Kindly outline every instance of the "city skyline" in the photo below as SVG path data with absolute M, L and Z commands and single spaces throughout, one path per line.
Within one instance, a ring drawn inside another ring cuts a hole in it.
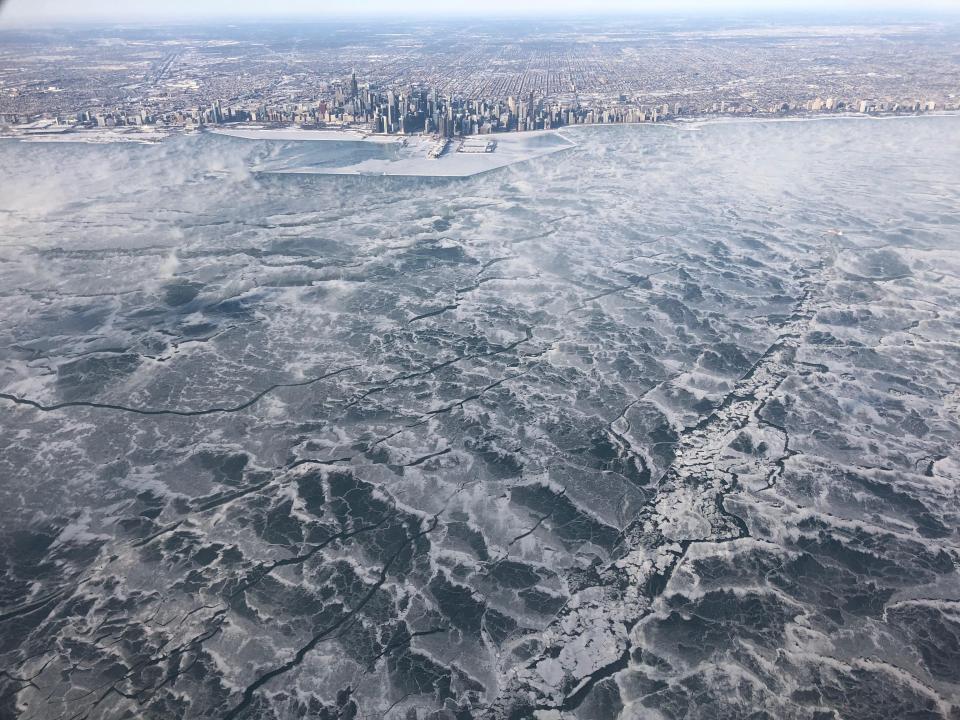
M 210 124 L 256 122 L 316 129 L 349 128 L 369 133 L 430 133 L 445 137 L 520 129 L 554 129 L 565 125 L 655 121 L 677 116 L 751 115 L 756 116 L 831 112 L 894 113 L 958 109 L 959 102 L 953 54 L 960 24 L 944 22 L 854 22 L 815 25 L 746 23 L 555 19 L 523 22 L 389 21 L 212 26 L 79 28 L 58 34 L 58 45 L 50 47 L 48 32 L 6 31 L 0 62 L 0 132 L 42 134 L 111 129 L 187 130 Z

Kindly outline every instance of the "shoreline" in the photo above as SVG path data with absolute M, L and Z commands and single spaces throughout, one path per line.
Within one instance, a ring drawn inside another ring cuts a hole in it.
M 576 142 L 555 130 L 499 134 L 495 152 L 463 153 L 452 150 L 438 157 L 430 157 L 425 151 L 435 143 L 431 136 L 409 136 L 412 141 L 398 149 L 398 158 L 368 158 L 342 166 L 314 166 L 254 168 L 254 171 L 269 174 L 366 176 L 464 178 L 567 150 L 576 146 Z
M 386 145 L 399 143 L 406 139 L 419 136 L 409 135 L 391 135 L 370 133 L 354 128 L 322 128 L 310 129 L 294 126 L 276 128 L 251 125 L 228 127 L 207 127 L 201 131 L 225 136 L 251 140 L 277 140 L 300 141 L 366 142 Z
M 250 125 L 243 127 L 208 127 L 203 131 L 215 134 L 253 140 L 329 141 L 350 142 L 366 142 L 385 144 L 419 141 L 426 139 L 432 141 L 435 135 L 418 133 L 408 134 L 398 134 L 369 133 L 353 128 L 323 128 L 311 129 L 293 126 L 276 128 Z M 463 138 L 485 138 L 500 139 L 522 137 L 535 137 L 554 133 L 574 126 L 566 126 L 558 128 L 543 129 L 519 132 L 513 131 L 463 136 Z M 457 135 L 454 141 L 462 137 Z
M 837 113 L 814 115 L 801 115 L 784 117 L 744 116 L 713 116 L 702 118 L 676 119 L 658 124 L 678 126 L 676 127 L 717 124 L 760 123 L 779 123 L 851 120 L 858 121 L 885 121 L 930 118 L 960 117 L 960 111 L 951 110 L 904 114 L 883 114 Z
M 0 140 L 13 140 L 30 143 L 73 143 L 96 144 L 128 143 L 147 145 L 158 144 L 172 137 L 204 132 L 246 140 L 351 142 L 393 145 L 433 136 L 370 133 L 354 128 L 305 128 L 296 126 L 267 127 L 262 126 L 209 126 L 196 128 L 168 127 L 143 130 L 100 128 L 69 129 L 54 133 L 33 133 L 14 130 L 0 131 Z M 590 128 L 629 127 L 668 127 L 693 129 L 716 124 L 777 123 L 792 123 L 834 121 L 887 121 L 930 118 L 960 118 L 960 111 L 944 110 L 909 114 L 884 114 L 837 113 L 826 115 L 803 115 L 784 117 L 748 116 L 715 116 L 680 118 L 656 122 L 578 124 L 538 130 L 501 132 L 464 137 L 515 138 L 543 136 Z

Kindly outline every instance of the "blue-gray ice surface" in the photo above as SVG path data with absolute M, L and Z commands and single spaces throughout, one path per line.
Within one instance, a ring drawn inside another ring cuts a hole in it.
M 85 718 L 647 719 L 792 718 L 808 720 L 960 718 L 960 384 L 960 118 L 587 128 L 570 131 L 573 148 L 462 180 L 252 172 L 290 148 L 202 133 L 147 146 L 0 143 L 0 535 L 0 718 Z M 383 147 L 315 143 L 311 163 L 343 165 L 381 156 Z

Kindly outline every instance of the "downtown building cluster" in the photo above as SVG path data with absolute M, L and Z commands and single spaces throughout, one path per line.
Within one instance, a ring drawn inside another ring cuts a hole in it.
M 561 99 L 535 96 L 532 92 L 521 98 L 488 99 L 463 97 L 416 85 L 402 90 L 382 89 L 359 83 L 354 72 L 346 81 L 336 81 L 320 99 L 278 103 L 239 99 L 229 102 L 215 100 L 208 106 L 183 109 L 155 108 L 85 110 L 74 114 L 41 118 L 0 114 L 0 122 L 15 126 L 37 125 L 28 132 L 45 133 L 68 131 L 77 128 L 98 128 L 151 126 L 192 129 L 208 125 L 251 122 L 309 128 L 354 128 L 370 133 L 396 135 L 428 134 L 443 138 L 550 129 L 580 125 L 655 122 L 682 116 L 799 114 L 837 112 L 876 114 L 911 113 L 958 109 L 954 106 L 928 101 L 841 100 L 834 98 L 756 105 L 733 101 L 720 101 L 704 107 L 685 107 L 677 103 L 646 104 L 622 94 L 614 98 L 591 97 L 583 102 L 575 94 Z
M 423 133 L 446 137 L 489 134 L 496 132 L 542 130 L 580 124 L 648 122 L 679 114 L 680 108 L 667 105 L 647 106 L 629 103 L 626 97 L 602 106 L 585 106 L 576 101 L 565 103 L 536 97 L 531 93 L 526 98 L 478 99 L 447 95 L 422 87 L 398 91 L 373 89 L 370 85 L 360 85 L 354 73 L 346 83 L 338 83 L 329 98 L 297 105 L 225 107 L 219 102 L 196 118 L 201 123 L 241 122 L 248 121 L 281 124 L 295 124 L 305 127 L 362 127 L 372 133 L 405 135 Z
M 653 122 L 680 114 L 680 105 L 643 105 L 631 102 L 624 95 L 611 102 L 591 102 L 588 106 L 574 99 L 564 102 L 535 97 L 532 92 L 524 98 L 480 99 L 440 94 L 437 90 L 415 87 L 397 91 L 376 89 L 367 84 L 360 84 L 354 73 L 347 81 L 334 84 L 327 96 L 317 100 L 291 103 L 266 103 L 240 99 L 230 102 L 215 100 L 207 107 L 172 110 L 144 109 L 85 110 L 73 115 L 54 117 L 56 127 L 126 127 L 152 125 L 189 128 L 230 123 L 252 122 L 276 125 L 296 125 L 307 128 L 351 127 L 378 134 L 431 134 L 447 138 L 511 131 L 542 130 L 581 124 Z M 2 116 L 0 120 L 12 124 L 30 123 L 38 119 L 20 116 Z

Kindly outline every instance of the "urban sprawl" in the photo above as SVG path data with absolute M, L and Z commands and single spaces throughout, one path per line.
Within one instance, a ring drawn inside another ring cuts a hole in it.
M 781 102 L 765 107 L 718 102 L 704 108 L 684 107 L 680 103 L 648 105 L 624 95 L 603 104 L 583 104 L 577 100 L 558 101 L 530 94 L 522 98 L 489 99 L 442 96 L 438 91 L 421 88 L 383 91 L 358 82 L 355 73 L 346 82 L 336 83 L 330 96 L 315 101 L 273 105 L 215 100 L 210 107 L 155 111 L 139 108 L 120 108 L 110 111 L 86 109 L 75 114 L 33 117 L 0 113 L 0 121 L 12 125 L 31 125 L 34 133 L 63 132 L 72 129 L 155 125 L 191 129 L 207 125 L 253 122 L 281 126 L 295 125 L 305 128 L 351 128 L 378 134 L 431 134 L 441 137 L 480 135 L 498 132 L 542 130 L 579 125 L 655 122 L 682 116 L 722 114 L 771 115 L 834 112 L 854 112 L 864 114 L 919 113 L 960 107 L 919 99 L 904 102 L 819 98 L 802 103 Z
M 955 51 L 960 35 L 960 23 L 917 23 L 803 26 L 769 24 L 723 25 L 676 23 L 652 27 L 650 20 L 623 20 L 571 25 L 560 21 L 411 24 L 376 22 L 350 24 L 157 28 L 78 28 L 71 31 L 0 31 L 0 132 L 16 135 L 50 135 L 76 132 L 150 134 L 240 123 L 313 129 L 350 129 L 369 134 L 405 135 L 422 134 L 445 138 L 601 124 L 622 124 L 714 116 L 781 116 L 831 113 L 892 114 L 960 110 L 960 74 Z

